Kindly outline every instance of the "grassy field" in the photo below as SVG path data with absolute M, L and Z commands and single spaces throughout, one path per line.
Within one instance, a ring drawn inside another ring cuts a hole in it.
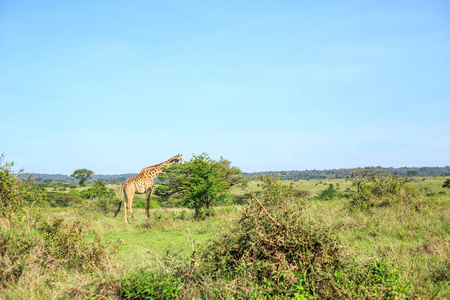
M 344 197 L 345 191 L 354 190 L 350 182 L 343 179 L 329 180 L 312 180 L 282 181 L 283 185 L 291 186 L 303 196 L 305 203 L 304 213 L 311 222 L 331 228 L 337 235 L 344 245 L 343 251 L 357 261 L 367 261 L 373 258 L 388 259 L 400 271 L 403 278 L 411 283 L 410 298 L 425 299 L 450 299 L 450 190 L 442 188 L 445 177 L 419 178 L 409 184 L 419 189 L 423 200 L 415 204 L 414 208 L 403 204 L 376 208 L 370 211 L 352 211 L 348 209 L 349 199 Z M 239 219 L 249 192 L 256 194 L 264 189 L 259 181 L 251 181 L 246 188 L 236 187 L 231 191 L 234 199 L 239 199 L 240 204 L 227 205 L 216 208 L 216 216 L 202 220 L 192 219 L 193 212 L 184 208 L 159 208 L 151 210 L 151 218 L 145 221 L 143 208 L 134 208 L 133 212 L 137 220 L 130 224 L 124 224 L 123 209 L 116 218 L 112 218 L 114 209 L 110 209 L 106 214 L 92 209 L 87 205 L 80 207 L 37 207 L 36 209 L 48 222 L 61 218 L 67 223 L 75 223 L 81 225 L 88 241 L 92 241 L 96 235 L 110 243 L 110 247 L 118 247 L 106 270 L 81 275 L 76 272 L 58 272 L 50 276 L 40 276 L 34 284 L 19 282 L 14 285 L 7 286 L 0 290 L 0 299 L 55 299 L 64 298 L 73 287 L 87 291 L 92 284 L 103 280 L 122 278 L 141 268 L 157 269 L 164 265 L 164 261 L 171 260 L 175 262 L 189 259 L 194 249 L 200 252 L 211 240 L 220 236 Z M 339 197 L 327 201 L 321 200 L 317 196 L 331 185 L 339 190 Z M 133 203 L 141 203 L 145 200 L 139 194 Z M 120 186 L 108 186 L 115 190 L 120 198 Z

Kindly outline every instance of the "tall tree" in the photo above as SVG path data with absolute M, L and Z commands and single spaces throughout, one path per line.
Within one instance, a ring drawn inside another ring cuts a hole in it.
M 82 185 L 89 179 L 92 179 L 92 175 L 95 173 L 93 171 L 86 169 L 79 169 L 75 170 L 71 176 L 72 177 L 77 178 L 75 179 L 79 180 L 79 184 Z

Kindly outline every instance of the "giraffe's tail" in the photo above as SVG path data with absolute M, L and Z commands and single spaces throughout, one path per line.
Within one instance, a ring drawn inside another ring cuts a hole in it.
M 115 213 L 114 218 L 116 217 L 119 212 L 121 208 L 121 206 L 123 202 L 124 201 L 120 201 L 118 207 L 117 211 Z M 124 193 L 123 188 L 122 186 L 121 191 L 122 197 L 124 197 Z
M 116 217 L 120 210 L 122 204 L 122 200 L 121 202 L 120 200 L 117 211 L 115 213 L 114 217 Z

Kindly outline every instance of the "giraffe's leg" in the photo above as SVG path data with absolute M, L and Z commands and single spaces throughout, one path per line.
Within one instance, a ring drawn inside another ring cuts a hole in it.
M 152 188 L 151 188 L 147 191 L 146 198 L 146 206 L 145 208 L 146 218 L 149 219 L 149 213 L 150 199 L 152 191 Z
M 135 192 L 135 191 L 131 189 L 132 190 L 124 190 L 125 202 L 125 221 L 127 224 L 127 210 L 129 210 L 131 216 L 133 221 L 135 221 L 135 219 L 132 212 L 132 202 Z
M 124 203 L 124 209 L 125 223 L 128 223 L 127 218 L 127 210 L 128 204 L 127 193 L 125 187 L 123 187 Z
M 123 205 L 124 203 L 123 209 L 125 212 L 125 223 L 128 223 L 127 218 L 127 210 L 128 204 L 127 195 L 124 190 L 123 196 L 124 200 L 123 203 L 124 201 Z
M 132 220 L 135 221 L 134 214 L 133 216 L 132 209 L 132 202 L 134 195 L 134 194 L 133 192 L 131 198 L 130 196 L 129 206 L 129 210 Z

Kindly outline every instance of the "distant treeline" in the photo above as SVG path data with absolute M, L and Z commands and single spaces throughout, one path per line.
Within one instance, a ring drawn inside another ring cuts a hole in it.
M 272 176 L 278 173 L 281 179 L 291 180 L 300 179 L 333 179 L 346 178 L 348 169 L 332 169 L 330 170 L 315 170 L 293 171 L 275 171 L 263 172 L 243 173 L 246 177 L 251 178 L 256 175 L 262 174 L 266 176 Z M 377 166 L 374 169 L 401 176 L 421 176 L 425 177 L 432 176 L 445 176 L 450 175 L 450 166 L 442 167 L 427 167 L 415 168 L 411 167 L 393 168 L 385 168 Z M 32 175 L 36 183 L 44 183 L 61 182 L 73 184 L 77 183 L 76 179 L 67 175 L 59 174 L 41 174 L 37 173 Z M 87 182 L 91 183 L 95 180 L 100 180 L 106 183 L 114 183 L 118 182 L 122 183 L 128 178 L 138 175 L 135 173 L 127 173 L 129 174 L 106 175 L 93 175 L 93 179 Z M 27 178 L 31 173 L 24 173 L 19 177 L 22 179 Z
M 310 179 L 334 179 L 345 178 L 348 174 L 349 169 L 333 169 L 329 170 L 316 170 L 294 171 L 278 171 L 243 173 L 250 178 L 256 175 L 262 174 L 266 176 L 272 176 L 278 173 L 280 178 L 288 180 L 303 179 L 303 180 Z M 401 176 L 421 176 L 425 177 L 434 176 L 445 176 L 450 175 L 450 166 L 442 167 L 425 167 L 417 168 L 411 167 L 391 168 L 386 168 L 378 166 L 372 168 L 374 169 Z
M 72 184 L 77 184 L 78 180 L 68 175 L 60 174 L 46 174 L 34 173 L 32 174 L 28 173 L 24 173 L 20 175 L 20 179 L 26 179 L 31 175 L 33 179 L 34 179 L 36 183 L 47 183 L 60 182 Z M 108 175 L 93 175 L 93 179 L 87 180 L 87 183 L 91 183 L 96 180 L 100 180 L 106 183 L 110 183 L 117 182 L 123 183 L 126 179 L 138 175 L 133 173 L 128 174 Z

